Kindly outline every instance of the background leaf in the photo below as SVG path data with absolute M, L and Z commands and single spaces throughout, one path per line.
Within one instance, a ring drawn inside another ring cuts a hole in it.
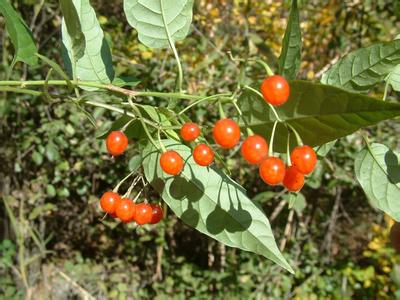
M 114 70 L 112 66 L 112 59 L 110 50 L 107 42 L 104 37 L 104 34 L 96 17 L 95 11 L 90 5 L 89 0 L 72 0 L 78 14 L 81 25 L 82 31 L 85 36 L 86 42 L 85 54 L 80 59 L 78 54 L 74 50 L 72 42 L 72 37 L 69 35 L 64 18 L 62 26 L 63 50 L 63 56 L 64 62 L 68 71 L 73 78 L 77 78 L 81 80 L 102 83 L 109 83 L 113 81 L 114 77 Z M 96 90 L 96 88 L 80 87 L 87 90 Z
M 400 221 L 400 165 L 399 161 L 400 155 L 392 151 L 387 147 L 385 145 L 374 143 L 359 153 L 356 158 L 355 163 L 355 172 L 358 180 L 369 200 L 371 205 L 385 212 L 398 222 Z
M 21 17 L 8 2 L 7 0 L 0 0 L 0 13 L 4 16 L 6 28 L 9 35 L 12 43 L 15 49 L 15 54 L 14 61 L 21 61 L 33 66 L 37 65 L 38 59 L 35 55 L 37 52 L 37 48 L 34 40 L 30 31 L 28 27 L 24 21 Z
M 394 69 L 396 65 L 400 63 L 400 40 L 395 40 L 390 42 L 374 44 L 368 47 L 356 50 L 348 54 L 341 59 L 324 74 L 321 80 L 322 83 L 337 86 L 352 91 L 367 91 L 376 84 L 382 82 L 389 73 Z
M 300 68 L 301 60 L 301 54 L 302 40 L 300 26 L 299 14 L 297 0 L 292 0 L 292 4 L 287 26 L 284 37 L 282 45 L 282 49 L 281 54 L 279 58 L 279 73 L 286 78 L 290 80 L 295 79 L 298 72 Z
M 185 167 L 181 174 L 175 177 L 167 176 L 161 169 L 159 165 L 159 153 L 152 145 L 148 145 L 142 153 L 144 170 L 146 178 L 159 193 L 176 215 L 189 225 L 217 240 L 229 246 L 260 254 L 270 259 L 291 272 L 294 272 L 278 249 L 268 220 L 262 210 L 247 197 L 243 188 L 215 167 L 208 168 L 199 166 L 194 162 L 191 156 L 191 149 L 186 146 L 171 140 L 162 141 L 168 149 L 173 149 L 179 152 L 185 161 Z
M 124 10 L 129 24 L 138 31 L 139 39 L 143 44 L 151 48 L 162 48 L 169 47 L 168 36 L 167 32 L 168 30 L 171 40 L 175 42 L 182 40 L 186 37 L 189 31 L 193 15 L 193 0 L 124 0 Z
M 75 54 L 75 58 L 78 59 L 84 55 L 86 43 L 84 34 L 83 34 L 78 14 L 72 0 L 60 0 L 60 7 L 63 15 L 66 28 L 71 41 L 73 51 Z
M 367 96 L 349 92 L 335 87 L 303 81 L 290 81 L 291 95 L 287 103 L 278 108 L 279 117 L 294 127 L 300 134 L 305 144 L 315 147 L 329 142 L 352 133 L 361 128 L 376 124 L 381 121 L 400 116 L 400 105 L 381 101 Z M 257 133 L 265 137 L 269 140 L 275 118 L 272 112 L 261 97 L 251 91 L 245 91 L 239 98 L 238 104 L 243 113 L 243 119 L 240 126 L 247 124 Z M 274 150 L 284 153 L 286 151 L 287 129 L 283 124 L 278 124 Z M 292 145 L 296 141 L 292 137 Z

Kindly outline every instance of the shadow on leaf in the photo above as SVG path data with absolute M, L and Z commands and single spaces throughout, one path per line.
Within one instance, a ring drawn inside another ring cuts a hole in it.
M 387 168 L 388 178 L 391 183 L 395 184 L 400 183 L 400 166 L 397 155 L 391 150 L 390 150 L 385 153 L 385 157 L 384 157 Z

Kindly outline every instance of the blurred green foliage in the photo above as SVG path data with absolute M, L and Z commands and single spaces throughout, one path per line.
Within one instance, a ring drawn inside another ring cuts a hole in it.
M 112 187 L 129 172 L 129 161 L 136 153 L 136 145 L 131 146 L 127 155 L 115 160 L 108 158 L 102 140 L 94 138 L 102 130 L 94 128 L 83 112 L 62 96 L 54 101 L 13 94 L 1 94 L 0 99 L 0 223 L 0 299 L 39 298 L 68 299 L 72 298 L 125 299 L 400 299 L 400 257 L 388 246 L 388 229 L 391 221 L 372 209 L 354 179 L 353 158 L 362 146 L 360 136 L 356 134 L 340 140 L 322 161 L 304 191 L 305 203 L 298 203 L 290 222 L 287 200 L 277 191 L 264 186 L 253 169 L 244 165 L 238 156 L 227 158 L 235 179 L 246 187 L 250 196 L 260 203 L 270 218 L 278 244 L 285 244 L 285 255 L 296 271 L 295 277 L 257 255 L 222 246 L 181 223 L 172 213 L 160 226 L 135 228 L 131 225 L 126 226 L 107 220 L 103 221 L 97 203 L 99 195 Z M 185 71 L 185 85 L 190 93 L 212 93 L 234 88 L 238 76 L 236 67 L 226 55 L 227 50 L 240 57 L 259 55 L 276 66 L 289 8 L 289 1 L 201 0 L 196 2 L 194 23 L 190 36 L 178 45 Z M 400 6 L 397 1 L 305 1 L 300 1 L 303 39 L 303 60 L 300 78 L 318 81 L 324 67 L 346 52 L 374 42 L 393 39 L 398 33 L 400 22 Z M 175 85 L 175 65 L 169 50 L 151 50 L 138 43 L 136 33 L 127 25 L 122 12 L 122 1 L 92 1 L 111 46 L 118 76 L 132 75 L 140 80 L 139 88 L 170 91 Z M 40 52 L 60 62 L 60 14 L 57 1 L 13 1 L 33 30 Z M 368 131 L 374 139 L 395 149 L 398 145 L 399 126 L 395 121 L 383 123 Z M 0 32 L 1 53 L 0 78 L 6 78 L 12 55 L 12 48 L 3 28 Z M 18 64 L 11 78 L 45 78 L 49 67 L 28 68 Z M 217 116 L 217 110 L 199 106 L 190 116 L 204 124 L 211 124 Z M 97 108 L 92 111 L 97 128 L 107 127 L 117 116 Z M 253 81 L 260 80 L 265 74 L 256 65 L 246 70 Z M 157 202 L 159 197 L 151 191 L 149 198 Z M 383 93 L 378 88 L 374 93 L 379 96 Z M 0 18 L 0 29 L 5 27 Z

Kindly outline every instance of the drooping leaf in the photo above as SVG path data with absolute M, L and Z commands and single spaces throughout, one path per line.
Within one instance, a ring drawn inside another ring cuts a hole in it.
M 86 43 L 84 34 L 83 34 L 79 17 L 75 6 L 72 0 L 60 0 L 60 6 L 64 19 L 65 24 L 72 46 L 72 50 L 75 55 L 75 59 L 79 59 L 84 55 Z
M 164 48 L 169 46 L 169 39 L 173 42 L 183 40 L 188 34 L 192 20 L 193 12 L 192 12 L 194 0 L 124 0 L 124 10 L 129 24 L 138 31 L 139 40 L 145 45 L 151 48 Z
M 202 167 L 196 164 L 191 156 L 191 149 L 186 146 L 172 140 L 164 140 L 163 142 L 167 149 L 172 149 L 180 153 L 185 162 L 185 168 L 179 176 L 167 176 L 161 169 L 159 165 L 159 152 L 151 145 L 146 146 L 142 153 L 144 170 L 146 178 L 150 183 L 161 195 L 164 200 L 179 218 L 199 231 L 229 246 L 238 248 L 265 256 L 291 272 L 294 272 L 277 247 L 268 219 L 259 207 L 247 197 L 243 188 L 215 167 Z
M 394 90 L 398 92 L 400 91 L 400 64 L 399 64 L 391 71 L 386 80 L 387 82 L 393 89 Z
M 357 156 L 355 162 L 355 171 L 357 179 L 362 187 L 369 200 L 371 205 L 385 212 L 398 222 L 400 222 L 400 155 L 392 151 L 387 147 L 385 145 L 374 143 L 360 152 Z
M 336 86 L 352 91 L 367 91 L 373 86 L 383 81 L 388 74 L 400 63 L 400 40 L 395 40 L 390 42 L 374 44 L 368 47 L 356 50 L 348 54 L 341 59 L 326 72 L 320 81 L 325 84 Z
M 91 6 L 89 0 L 72 0 L 78 14 L 82 31 L 85 37 L 86 45 L 84 55 L 80 58 L 73 47 L 72 40 L 67 29 L 65 20 L 63 20 L 62 28 L 63 52 L 63 56 L 64 62 L 69 73 L 73 78 L 85 81 L 91 81 L 104 84 L 112 82 L 114 78 L 114 70 L 112 66 L 112 60 L 111 53 L 103 32 L 97 19 L 95 11 Z M 90 90 L 96 90 L 96 88 L 88 87 L 82 87 L 83 89 Z
M 298 72 L 300 68 L 301 60 L 301 56 L 302 40 L 300 26 L 299 12 L 298 7 L 297 0 L 292 0 L 292 4 L 287 26 L 286 29 L 282 45 L 282 50 L 279 59 L 279 73 L 287 79 L 291 80 L 295 79 Z
M 21 61 L 33 66 L 37 65 L 38 61 L 37 57 L 35 55 L 37 52 L 37 48 L 34 40 L 30 31 L 28 27 L 24 21 L 21 17 L 14 9 L 10 3 L 6 0 L 0 0 L 0 12 L 4 17 L 6 28 L 9 35 L 12 43 L 15 49 L 15 54 L 14 61 Z
M 291 95 L 289 101 L 278 108 L 278 113 L 281 119 L 293 126 L 299 133 L 305 144 L 315 147 L 329 142 L 352 133 L 361 128 L 373 125 L 384 120 L 400 116 L 400 104 L 384 102 L 361 94 L 353 93 L 331 86 L 303 81 L 290 81 Z M 257 133 L 269 139 L 275 119 L 274 115 L 261 97 L 250 91 L 245 91 L 239 98 L 238 104 L 242 111 L 244 120 L 240 121 L 242 128 L 246 123 Z M 287 130 L 283 124 L 278 124 L 274 146 L 274 150 L 282 153 L 286 152 Z M 296 139 L 291 138 L 293 145 Z

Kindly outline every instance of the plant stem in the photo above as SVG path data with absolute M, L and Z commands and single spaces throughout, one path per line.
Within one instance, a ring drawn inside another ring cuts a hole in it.
M 177 116 L 179 116 L 181 115 L 195 106 L 196 106 L 201 103 L 207 101 L 213 100 L 217 98 L 219 98 L 224 96 L 228 96 L 231 94 L 220 94 L 216 95 L 210 96 L 203 98 L 202 98 L 194 102 L 186 107 L 177 114 Z M 170 119 L 173 118 L 172 116 Z
M 288 132 L 287 143 L 287 162 L 289 167 L 293 164 L 291 163 L 290 150 L 290 131 Z
M 134 171 L 130 173 L 117 184 L 113 190 L 114 193 L 118 193 L 118 191 L 121 185 L 134 174 L 137 172 L 135 171 Z
M 274 140 L 277 124 L 280 122 L 276 121 L 275 120 L 273 127 L 271 135 L 270 141 L 269 156 L 273 156 L 273 150 Z
M 80 86 L 90 87 L 102 89 L 107 90 L 128 96 L 135 97 L 141 96 L 146 97 L 171 98 L 193 100 L 197 100 L 203 98 L 203 96 L 198 96 L 181 93 L 168 93 L 148 91 L 138 91 L 130 90 L 123 88 L 110 84 L 104 84 L 88 81 L 84 81 L 74 80 L 69 82 L 75 87 Z M 18 86 L 22 87 L 31 86 L 41 86 L 46 84 L 45 80 L 38 80 L 36 81 L 0 81 L 0 86 Z M 59 86 L 68 86 L 69 83 L 65 80 L 49 80 L 47 83 L 48 85 Z
M 257 90 L 247 85 L 246 84 L 243 88 L 253 92 L 255 93 L 263 99 L 263 95 Z M 267 103 L 274 114 L 277 121 L 282 122 L 282 121 L 279 116 L 275 108 L 275 107 L 268 103 Z
M 32 90 L 27 89 L 19 88 L 4 86 L 0 86 L 0 91 L 3 92 L 11 92 L 16 93 L 27 94 L 35 96 L 40 96 L 44 93 L 38 91 Z
M 297 131 L 291 124 L 287 123 L 285 123 L 286 126 L 290 128 L 290 129 L 295 135 L 297 142 L 297 143 L 299 146 L 303 146 L 303 142 L 301 138 L 301 137 Z

